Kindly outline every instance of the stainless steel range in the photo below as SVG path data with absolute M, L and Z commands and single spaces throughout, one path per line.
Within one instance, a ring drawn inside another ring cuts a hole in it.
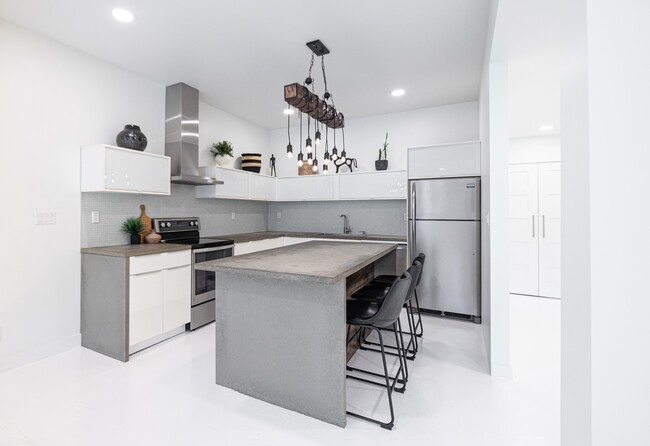
M 187 217 L 185 218 L 156 218 L 152 220 L 155 231 L 161 235 L 161 243 L 173 243 L 190 245 L 192 249 L 192 268 L 193 272 L 192 283 L 191 320 L 189 326 L 191 331 L 215 320 L 215 273 L 210 271 L 197 270 L 194 265 L 208 261 L 233 256 L 234 248 L 234 241 L 212 237 L 200 237 L 200 221 L 198 217 Z

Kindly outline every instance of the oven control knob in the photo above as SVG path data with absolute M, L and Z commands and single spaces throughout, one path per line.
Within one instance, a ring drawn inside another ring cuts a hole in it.
M 163 223 L 162 226 L 171 227 L 171 223 L 169 222 L 165 223 Z
M 194 224 L 194 221 L 190 221 L 189 225 L 190 223 L 190 226 L 194 226 L 195 222 Z
M 197 221 L 194 222 L 196 227 L 197 226 L 199 225 L 199 222 Z

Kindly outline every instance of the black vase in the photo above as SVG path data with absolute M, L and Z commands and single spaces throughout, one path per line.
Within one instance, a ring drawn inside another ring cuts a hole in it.
M 117 134 L 116 141 L 118 147 L 131 149 L 133 150 L 144 151 L 147 145 L 147 139 L 145 135 L 141 131 L 139 126 L 135 125 L 125 125 L 124 130 Z
M 375 167 L 377 171 L 386 170 L 387 170 L 388 164 L 388 160 L 384 160 L 386 159 L 382 160 L 375 160 Z
M 138 234 L 134 235 L 130 235 L 130 244 L 133 245 L 140 244 L 141 240 L 141 236 Z

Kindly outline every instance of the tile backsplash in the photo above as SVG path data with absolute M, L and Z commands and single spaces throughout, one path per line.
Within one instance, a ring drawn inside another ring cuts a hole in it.
M 264 231 L 268 229 L 268 203 L 263 202 L 217 199 L 196 199 L 194 186 L 172 184 L 172 195 L 166 196 L 115 193 L 81 193 L 81 248 L 125 244 L 129 244 L 129 236 L 120 231 L 121 224 L 128 217 L 138 217 L 140 213 L 140 203 L 145 205 L 147 215 L 152 218 L 171 217 L 199 217 L 201 221 L 201 235 L 208 236 L 246 232 Z M 92 211 L 98 211 L 100 223 L 94 224 L 90 221 Z M 231 218 L 234 211 L 235 221 Z

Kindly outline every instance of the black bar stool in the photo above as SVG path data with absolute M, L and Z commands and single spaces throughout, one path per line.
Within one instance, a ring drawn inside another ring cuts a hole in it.
M 390 420 L 385 422 L 348 411 L 346 414 L 378 424 L 383 428 L 391 430 L 394 425 L 394 413 L 392 399 L 392 394 L 400 374 L 405 380 L 403 358 L 399 354 L 399 368 L 391 382 L 387 366 L 383 338 L 380 328 L 391 328 L 394 333 L 396 343 L 400 346 L 397 324 L 403 305 L 407 297 L 412 279 L 407 271 L 402 277 L 395 281 L 383 300 L 379 301 L 347 300 L 347 323 L 361 328 L 378 331 L 380 350 L 382 356 L 384 384 L 352 375 L 346 375 L 349 378 L 376 385 L 380 385 L 386 388 L 390 412 Z
M 387 348 L 398 350 L 397 353 L 387 352 L 391 355 L 403 354 L 405 359 L 413 360 L 417 354 L 418 346 L 417 338 L 415 336 L 415 320 L 413 316 L 413 308 L 411 303 L 413 299 L 416 284 L 421 274 L 422 269 L 422 265 L 416 260 L 413 264 L 407 271 L 412 276 L 412 281 L 403 306 L 406 310 L 408 326 L 409 330 L 405 333 L 402 329 L 401 322 L 398 318 L 398 326 L 400 334 L 406 334 L 410 336 L 408 344 L 405 349 L 404 347 L 387 345 Z M 366 301 L 380 301 L 384 299 L 387 291 L 391 288 L 384 285 L 368 285 L 352 295 L 352 299 Z M 376 349 L 368 348 L 361 344 L 360 349 L 377 351 Z M 365 340 L 365 344 L 378 345 L 377 343 Z M 408 367 L 405 374 L 408 378 Z M 403 352 L 399 349 L 403 347 Z M 398 391 L 404 389 L 400 388 Z
M 417 291 L 422 275 L 417 279 L 416 287 L 414 291 L 415 303 L 415 307 L 418 315 L 418 319 L 416 325 L 416 337 L 423 337 L 423 329 L 422 320 Z M 380 275 L 373 279 L 370 283 L 370 285 L 383 285 L 390 286 L 393 282 L 399 278 L 399 276 L 393 275 Z M 413 262 L 419 261 L 422 265 L 424 267 L 425 260 L 426 256 L 424 253 L 420 253 L 416 257 Z

